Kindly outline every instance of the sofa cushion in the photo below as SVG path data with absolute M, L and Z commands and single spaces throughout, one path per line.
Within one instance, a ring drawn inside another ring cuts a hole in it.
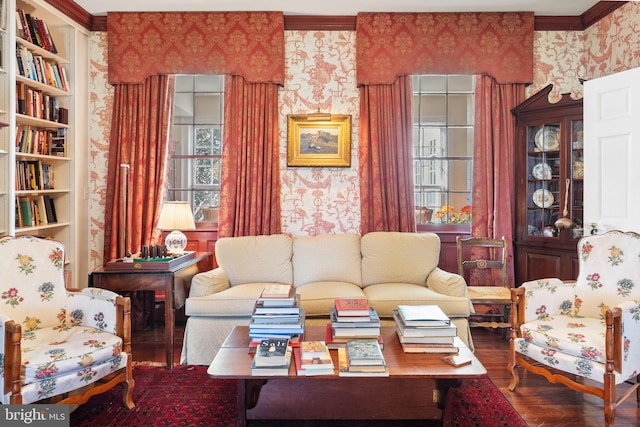
M 291 260 L 292 256 L 292 240 L 289 236 L 281 234 L 261 236 L 228 237 L 217 240 L 215 247 L 216 261 L 226 274 L 229 282 L 232 287 L 239 284 L 259 282 L 266 283 L 272 282 L 289 284 L 293 284 L 293 272 Z
M 409 305 L 432 304 L 438 305 L 449 317 L 468 317 L 470 313 L 469 299 L 465 297 L 457 297 L 440 294 L 430 289 L 425 286 L 405 283 L 383 283 L 367 286 L 363 290 L 370 306 L 375 309 L 380 317 L 392 317 L 393 313 L 393 309 L 400 305 Z
M 331 308 L 335 303 L 335 299 L 339 297 L 347 298 L 350 297 L 364 297 L 364 293 L 360 287 L 351 283 L 332 281 L 326 281 L 322 282 L 316 282 L 310 283 L 296 287 L 296 291 L 300 296 L 301 305 L 304 309 L 307 317 L 320 316 L 328 316 Z
M 362 267 L 362 282 L 364 287 L 380 283 L 406 283 L 424 285 L 428 275 L 438 266 L 440 249 L 440 239 L 435 233 L 379 232 L 370 232 L 361 237 Z
M 246 283 L 239 286 L 234 286 L 219 292 L 204 296 L 192 297 L 187 298 L 185 306 L 185 314 L 188 316 L 217 316 L 221 317 L 232 316 L 251 316 L 256 302 L 262 291 L 266 285 L 272 283 L 260 282 L 254 283 Z
M 307 236 L 297 236 L 293 238 L 293 270 L 295 287 L 312 282 L 331 281 L 349 282 L 361 286 L 361 271 L 360 236 L 355 234 L 335 234 L 333 235 Z

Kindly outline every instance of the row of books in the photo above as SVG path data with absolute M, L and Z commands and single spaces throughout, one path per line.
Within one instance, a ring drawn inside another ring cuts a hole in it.
M 54 169 L 53 165 L 37 160 L 18 160 L 16 163 L 16 168 L 15 172 L 16 176 L 16 191 L 25 191 L 48 190 L 54 189 Z
M 33 16 L 21 9 L 16 9 L 16 36 L 53 53 L 57 53 L 57 49 L 50 31 L 45 21 Z
M 334 366 L 329 349 L 325 341 L 302 341 L 300 346 L 293 348 L 294 352 L 294 357 L 297 375 L 302 376 L 334 375 Z
M 67 128 L 47 129 L 41 129 L 26 125 L 16 124 L 16 152 L 28 154 L 47 155 L 66 157 L 67 133 Z
M 274 337 L 270 338 L 261 339 L 257 346 L 251 366 L 251 375 L 258 376 L 285 376 L 289 374 L 292 356 L 292 348 L 289 344 L 289 338 L 284 337 L 278 338 Z
M 458 330 L 438 305 L 399 305 L 394 311 L 393 315 L 399 340 L 404 351 L 410 353 L 443 353 L 454 354 L 459 352 L 459 348 L 455 344 L 455 338 Z
M 52 61 L 48 61 L 39 55 L 34 55 L 26 46 L 16 46 L 16 72 L 21 76 L 61 90 L 68 91 L 69 85 L 65 68 L 60 64 Z
M 16 112 L 23 115 L 53 122 L 64 124 L 68 124 L 68 109 L 61 107 L 58 99 L 45 93 L 40 90 L 32 88 L 21 82 L 16 82 Z
M 336 298 L 334 306 L 330 308 L 330 322 L 327 326 L 327 335 L 326 340 L 330 348 L 335 348 L 344 347 L 347 341 L 355 339 L 376 339 L 382 345 L 381 328 L 381 322 L 376 310 L 369 306 L 366 298 Z
M 266 338 L 280 338 L 295 339 L 304 333 L 305 312 L 299 304 L 299 297 L 296 293 L 294 287 L 290 285 L 276 284 L 270 284 L 265 287 L 256 302 L 249 325 L 249 335 L 255 343 L 260 340 Z
M 335 369 L 327 344 L 323 341 L 302 341 L 299 346 L 292 346 L 287 338 L 269 338 L 259 341 L 251 366 L 251 376 L 288 376 L 291 371 L 291 361 L 295 361 L 294 365 L 297 376 L 309 376 L 334 375 Z M 338 349 L 339 376 L 389 376 L 389 372 L 381 349 L 377 341 L 373 339 L 348 340 L 346 346 Z
M 347 341 L 345 347 L 338 348 L 339 376 L 389 376 L 389 372 L 380 346 L 377 340 L 373 339 L 356 339 Z
M 57 223 L 57 218 L 54 199 L 47 195 L 42 196 L 26 197 L 16 197 L 16 215 L 15 224 L 17 228 L 37 226 L 47 225 L 53 223 Z

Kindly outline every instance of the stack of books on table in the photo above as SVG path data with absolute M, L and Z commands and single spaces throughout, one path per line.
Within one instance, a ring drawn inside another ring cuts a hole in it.
M 327 333 L 326 340 L 329 348 L 336 348 L 343 347 L 347 341 L 355 339 L 376 339 L 382 344 L 381 333 L 381 324 L 380 319 L 376 311 L 369 306 L 365 298 L 339 298 L 335 300 L 335 304 L 330 310 L 330 322 L 327 326 Z
M 302 341 L 299 347 L 294 347 L 294 358 L 296 366 L 297 374 L 303 376 L 330 375 L 334 375 L 334 365 L 328 347 L 324 341 Z
M 299 297 L 296 293 L 294 287 L 290 285 L 274 284 L 270 284 L 263 289 L 261 296 L 257 299 L 251 319 L 249 323 L 249 335 L 252 339 L 252 344 L 255 346 L 259 340 L 272 337 L 289 338 L 291 343 L 298 341 L 304 330 L 305 312 L 299 305 Z
M 377 340 L 373 339 L 358 339 L 348 341 L 345 347 L 338 348 L 339 376 L 389 376 L 389 372 L 380 346 Z
M 454 339 L 457 334 L 457 328 L 437 305 L 400 305 L 394 311 L 394 319 L 396 323 L 397 334 L 402 347 L 405 352 L 414 353 L 458 353 L 459 349 L 454 344 Z
M 287 338 L 270 338 L 261 340 L 256 349 L 256 352 L 251 365 L 251 375 L 256 376 L 287 376 L 289 373 L 292 355 L 292 349 Z

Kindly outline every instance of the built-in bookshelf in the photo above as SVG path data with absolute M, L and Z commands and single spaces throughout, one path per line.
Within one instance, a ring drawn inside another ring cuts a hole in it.
M 12 196 L 9 186 L 10 170 L 10 155 L 11 151 L 10 136 L 10 87 L 10 77 L 8 71 L 10 30 L 7 20 L 7 10 L 9 6 L 6 0 L 0 1 L 0 94 L 0 136 L 0 237 L 9 234 L 10 230 L 10 213 L 9 209 L 11 204 L 9 200 Z
M 89 32 L 44 0 L 18 0 L 6 3 L 6 21 L 0 33 L 2 42 L 0 83 L 3 89 L 0 101 L 0 121 L 8 125 L 0 130 L 0 160 L 2 168 L 0 179 L 0 234 L 5 235 L 33 235 L 57 240 L 65 244 L 65 264 L 69 286 L 86 286 L 88 262 L 78 259 L 78 254 L 88 254 L 88 204 L 84 179 L 88 165 L 88 62 Z

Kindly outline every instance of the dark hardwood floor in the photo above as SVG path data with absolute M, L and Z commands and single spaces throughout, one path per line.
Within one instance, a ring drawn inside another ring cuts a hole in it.
M 508 341 L 502 339 L 501 334 L 491 331 L 478 328 L 472 331 L 476 348 L 476 355 L 485 366 L 491 379 L 530 426 L 577 427 L 594 427 L 604 425 L 603 406 L 601 399 L 573 391 L 562 385 L 549 383 L 543 377 L 526 372 L 521 372 L 520 386 L 513 392 L 509 391 L 510 375 L 507 369 L 508 353 Z M 146 361 L 162 363 L 165 359 L 163 325 L 154 328 L 133 332 L 133 358 L 135 362 Z M 630 396 L 617 410 L 615 425 L 627 427 L 640 426 L 640 410 L 637 406 L 635 396 Z M 176 325 L 175 362 L 179 363 L 184 329 L 184 325 Z

